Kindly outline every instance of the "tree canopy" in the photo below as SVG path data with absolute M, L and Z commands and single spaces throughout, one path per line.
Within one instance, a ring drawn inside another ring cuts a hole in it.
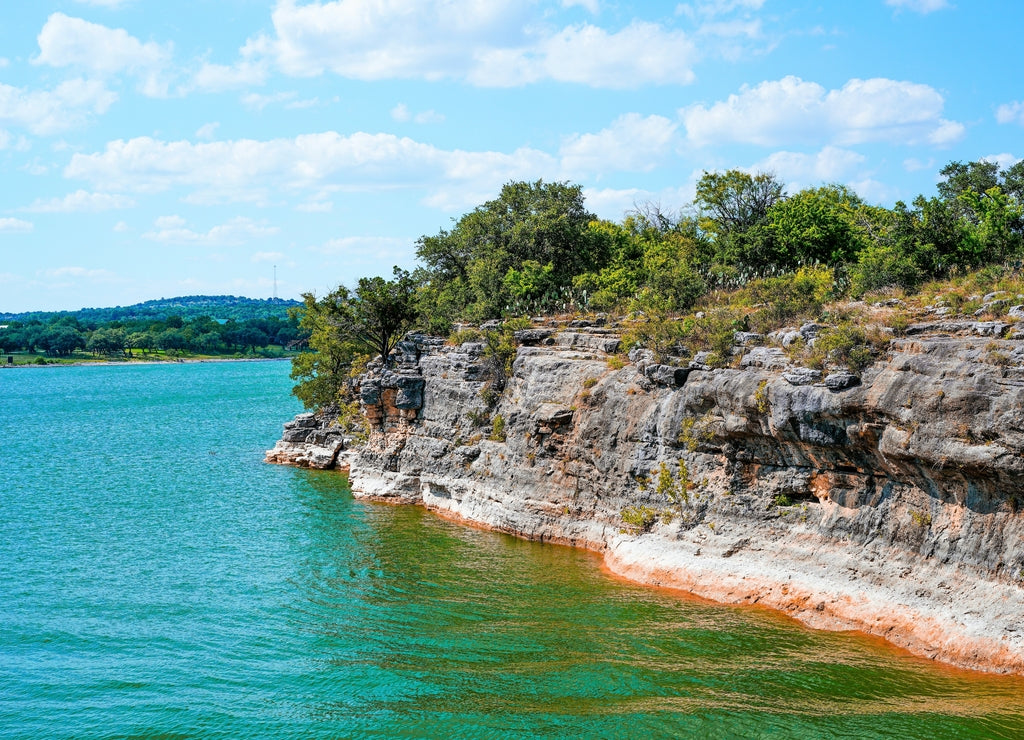
M 310 347 L 333 358 L 296 360 L 297 377 L 310 384 L 298 392 L 307 405 L 318 406 L 337 398 L 345 368 L 361 353 L 376 354 L 384 363 L 402 332 L 412 327 L 445 334 L 453 323 L 572 310 L 629 311 L 658 315 L 690 309 L 711 290 L 751 286 L 751 293 L 788 306 L 790 286 L 807 283 L 814 305 L 821 302 L 827 274 L 833 290 L 855 296 L 882 288 L 913 290 L 925 281 L 988 265 L 1024 259 L 1024 162 L 1002 169 L 991 161 L 953 162 L 942 169 L 936 193 L 886 207 L 868 204 L 849 187 L 832 183 L 790 192 L 774 173 L 705 172 L 697 183 L 694 202 L 676 212 L 665 212 L 658 204 L 640 203 L 619 222 L 598 219 L 586 209 L 581 186 L 563 182 L 509 182 L 495 198 L 478 206 L 435 234 L 422 236 L 415 244 L 420 265 L 411 275 L 396 268 L 393 279 L 362 278 L 352 292 L 342 287 L 321 299 L 306 295 L 301 329 L 310 333 Z

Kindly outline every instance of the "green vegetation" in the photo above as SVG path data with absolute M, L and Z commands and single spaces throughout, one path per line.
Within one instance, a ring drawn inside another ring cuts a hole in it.
M 296 302 L 196 296 L 185 298 L 149 302 L 135 307 L 108 309 L 84 309 L 78 312 L 19 314 L 16 318 L 4 321 L 4 328 L 0 329 L 0 352 L 15 354 L 18 364 L 37 363 L 40 356 L 59 362 L 96 360 L 171 359 L 185 357 L 260 356 L 268 357 L 283 356 L 285 350 L 297 348 L 305 340 L 297 318 L 288 315 L 288 309 Z
M 636 535 L 648 531 L 658 519 L 660 515 L 658 511 L 652 508 L 642 505 L 625 507 L 619 512 L 624 525 L 622 532 Z
M 945 302 L 956 312 L 998 315 L 1024 299 L 1019 263 L 1024 257 L 1024 162 L 1003 170 L 988 161 L 953 162 L 942 170 L 936 194 L 886 208 L 870 205 L 844 185 L 830 184 L 789 193 L 775 175 L 739 171 L 705 172 L 697 184 L 695 202 L 675 213 L 641 203 L 619 223 L 598 219 L 585 209 L 581 187 L 567 183 L 511 182 L 495 197 L 454 221 L 451 227 L 417 240 L 418 268 L 411 274 L 396 272 L 392 281 L 375 278 L 371 316 L 393 311 L 399 319 L 372 336 L 358 330 L 358 308 L 371 308 L 370 293 L 341 289 L 319 300 L 307 297 L 302 328 L 310 333 L 312 349 L 336 353 L 338 361 L 300 359 L 299 383 L 318 383 L 321 372 L 334 376 L 322 382 L 328 393 L 296 391 L 311 407 L 326 402 L 344 385 L 345 366 L 357 355 L 371 350 L 385 358 L 395 332 L 406 327 L 446 336 L 457 323 L 501 320 L 494 328 L 462 329 L 451 337 L 451 342 L 482 341 L 491 375 L 489 408 L 501 393 L 515 353 L 514 330 L 530 323 L 523 316 L 609 312 L 623 331 L 623 351 L 645 346 L 660 360 L 702 352 L 705 366 L 725 367 L 739 360 L 733 346 L 735 332 L 753 332 L 757 342 L 775 330 L 817 320 L 826 325 L 810 348 L 802 338 L 786 343 L 792 357 L 812 366 L 840 365 L 859 372 L 909 325 L 916 307 Z M 836 306 L 861 299 L 883 307 L 844 314 Z M 995 290 L 1007 291 L 1007 301 L 984 303 L 979 297 Z M 625 361 L 613 357 L 608 363 L 613 370 Z M 320 304 L 334 301 L 347 308 L 340 310 Z M 330 333 L 337 341 L 313 339 Z M 767 394 L 756 403 L 767 410 Z

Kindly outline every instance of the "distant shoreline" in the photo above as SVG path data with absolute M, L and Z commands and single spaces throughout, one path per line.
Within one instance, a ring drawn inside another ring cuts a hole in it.
M 15 369 L 36 368 L 41 369 L 67 367 L 122 366 L 162 365 L 233 362 L 272 362 L 290 360 L 290 357 L 282 357 L 278 358 L 185 358 L 170 360 L 165 359 L 157 360 L 145 360 L 141 359 L 116 361 L 112 360 L 61 362 L 57 361 L 40 364 L 31 363 L 10 365 L 5 363 L 0 364 L 0 368 L 7 369 Z

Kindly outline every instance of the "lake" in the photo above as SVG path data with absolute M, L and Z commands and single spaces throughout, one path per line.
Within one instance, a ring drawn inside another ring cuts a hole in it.
M 988 676 L 939 667 L 862 636 L 812 631 L 771 612 L 718 606 L 611 579 L 595 554 L 528 542 L 447 522 L 418 509 L 353 501 L 343 475 L 265 465 L 261 459 L 298 408 L 285 362 L 169 364 L 0 370 L 0 735 L 7 738 L 665 737 L 1024 737 L 1024 679 Z

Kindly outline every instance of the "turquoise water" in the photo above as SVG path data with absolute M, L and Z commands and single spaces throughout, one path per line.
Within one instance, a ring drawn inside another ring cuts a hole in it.
M 611 580 L 592 554 L 522 541 L 449 523 L 416 509 L 354 502 L 339 475 L 264 465 L 261 457 L 298 406 L 290 396 L 286 362 L 0 370 L 2 462 L 0 488 L 0 732 L 3 738 L 635 737 L 1024 737 L 1024 681 L 945 670 L 857 636 L 813 632 L 769 613 L 708 605 Z

